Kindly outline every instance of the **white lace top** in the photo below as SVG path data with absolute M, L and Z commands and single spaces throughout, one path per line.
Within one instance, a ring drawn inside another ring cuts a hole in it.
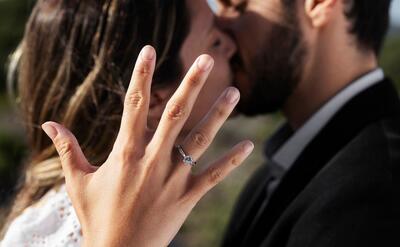
M 65 189 L 65 186 L 61 186 L 57 191 L 53 189 L 46 194 L 39 203 L 24 210 L 24 212 L 13 221 L 8 229 L 4 238 L 0 243 L 0 247 L 40 247 L 44 246 L 51 247 L 75 247 L 80 246 L 82 238 L 81 230 L 79 222 L 68 196 Z

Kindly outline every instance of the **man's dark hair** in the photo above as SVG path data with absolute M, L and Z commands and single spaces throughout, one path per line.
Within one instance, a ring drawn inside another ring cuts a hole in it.
M 372 49 L 377 55 L 379 54 L 385 38 L 389 25 L 389 13 L 391 2 L 391 0 L 343 0 L 348 6 L 346 9 L 345 14 L 352 23 L 351 27 L 349 31 L 357 37 L 357 40 L 361 49 Z M 295 0 L 282 0 L 285 6 L 289 11 L 292 10 L 295 5 Z
M 343 0 L 348 6 L 345 15 L 352 21 L 352 25 L 349 31 L 356 36 L 361 49 L 372 49 L 378 55 L 380 52 L 386 34 L 389 26 L 389 13 L 391 2 L 391 0 Z M 291 18 L 295 17 L 295 12 L 296 0 L 281 0 L 288 11 L 287 16 Z M 225 5 L 232 5 L 231 0 L 218 0 Z M 244 6 L 247 1 L 243 0 L 244 1 L 239 1 L 238 8 Z
M 352 20 L 353 22 L 350 32 L 355 34 L 362 48 L 372 48 L 376 54 L 379 54 L 386 34 L 389 26 L 389 11 L 391 3 L 391 0 L 350 0 L 350 9 L 346 12 L 346 16 Z

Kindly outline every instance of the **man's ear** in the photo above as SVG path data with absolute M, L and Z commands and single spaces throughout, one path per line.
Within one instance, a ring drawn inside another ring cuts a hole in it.
M 325 26 L 330 20 L 332 17 L 334 11 L 333 11 L 337 4 L 339 0 L 305 0 L 305 13 L 310 22 L 313 27 L 318 28 Z
M 151 91 L 150 104 L 149 109 L 148 122 L 148 126 L 151 130 L 155 130 L 157 127 L 163 113 L 166 105 L 173 94 L 176 88 L 171 86 L 166 86 L 158 88 L 153 88 Z

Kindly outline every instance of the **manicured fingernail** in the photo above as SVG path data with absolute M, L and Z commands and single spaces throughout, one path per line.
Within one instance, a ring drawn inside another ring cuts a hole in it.
M 141 57 L 145 60 L 152 60 L 154 58 L 155 54 L 155 53 L 154 49 L 150 46 L 146 46 L 142 49 L 141 53 Z
M 52 139 L 53 139 L 57 136 L 58 132 L 56 128 L 50 124 L 48 123 L 44 123 L 42 126 L 42 128 L 47 135 Z
M 251 153 L 252 152 L 254 148 L 254 144 L 252 142 L 248 141 L 244 144 L 244 153 L 247 154 Z
M 197 60 L 197 64 L 198 68 L 205 72 L 209 70 L 211 67 L 213 63 L 213 59 L 210 56 L 206 55 L 201 55 Z
M 239 92 L 236 88 L 232 87 L 231 87 L 227 89 L 226 93 L 226 97 L 227 101 L 231 104 L 236 103 L 239 98 Z

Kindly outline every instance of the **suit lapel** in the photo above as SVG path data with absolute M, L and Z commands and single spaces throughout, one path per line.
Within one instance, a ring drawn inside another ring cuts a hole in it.
M 263 165 L 253 174 L 255 174 L 250 180 L 250 182 L 245 188 L 241 194 L 241 196 L 237 202 L 235 207 L 233 211 L 235 213 L 231 217 L 231 221 L 225 233 L 224 241 L 222 246 L 233 246 L 239 244 L 242 238 L 243 238 L 242 233 L 246 231 L 252 220 L 255 216 L 259 207 L 262 203 L 266 195 L 266 188 L 269 183 L 274 179 L 271 171 L 269 166 Z
M 244 235 L 252 222 L 259 212 L 259 208 L 264 204 L 270 193 L 267 188 L 271 188 L 270 184 L 277 183 L 277 179 L 281 177 L 284 172 L 282 167 L 274 163 L 269 158 L 285 141 L 292 133 L 291 129 L 288 125 L 284 125 L 267 141 L 265 153 L 267 154 L 267 164 L 262 165 L 253 175 L 246 186 L 241 193 L 238 201 L 236 202 L 235 207 L 231 216 L 231 220 L 224 235 L 224 238 L 222 246 L 238 246 L 244 238 Z
M 278 187 L 270 199 L 269 203 L 261 210 L 253 220 L 250 227 L 247 232 L 246 236 L 243 240 L 244 246 L 259 246 L 267 237 L 273 226 L 285 210 L 295 198 L 306 186 L 312 179 L 328 162 L 335 155 L 347 144 L 365 127 L 369 124 L 391 115 L 400 114 L 400 105 L 397 93 L 392 84 L 389 80 L 384 80 L 361 93 L 348 102 L 331 120 L 320 132 L 306 148 L 301 155 L 295 162 L 292 167 L 282 179 Z

